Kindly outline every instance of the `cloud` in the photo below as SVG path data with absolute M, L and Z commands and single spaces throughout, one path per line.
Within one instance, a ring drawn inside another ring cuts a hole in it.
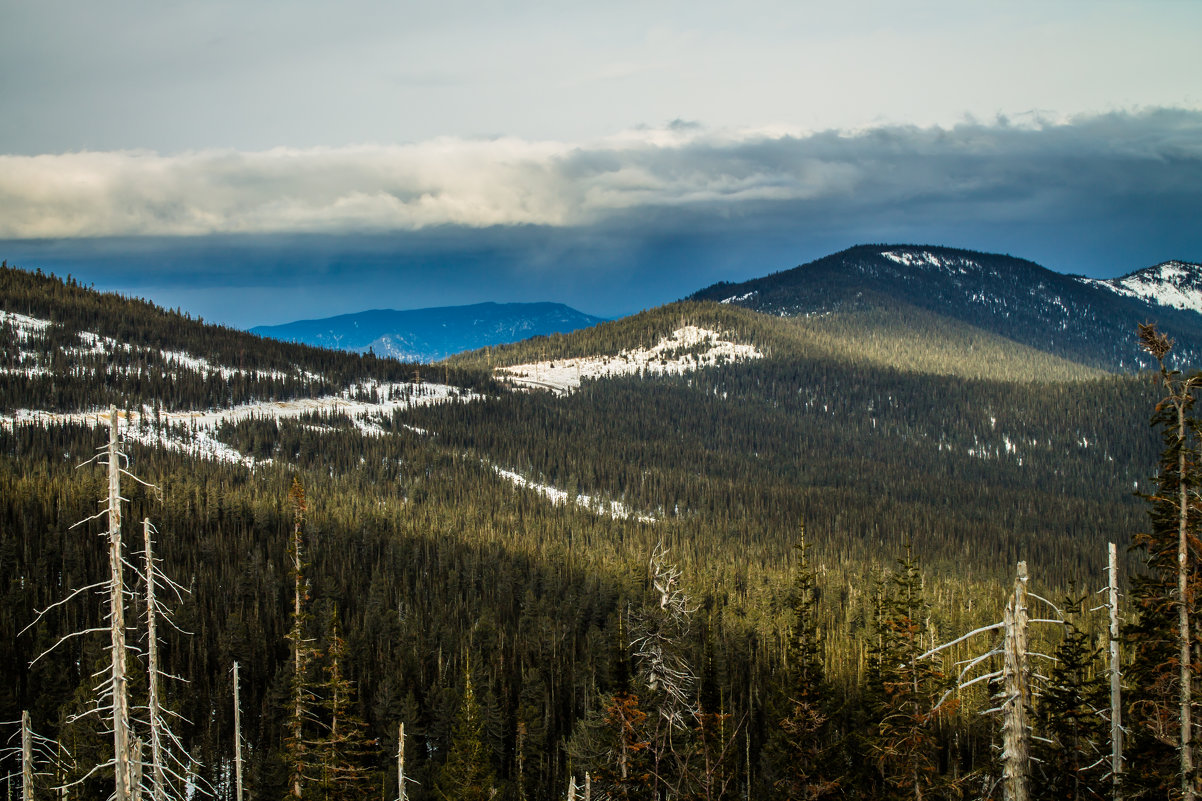
M 836 207 L 853 216 L 933 214 L 1020 219 L 1053 212 L 1064 203 L 1095 207 L 1119 197 L 1184 198 L 1197 207 L 1202 191 L 1202 112 L 1158 109 L 1057 120 L 966 122 L 950 128 L 891 126 L 849 132 L 715 131 L 680 122 L 584 144 L 502 138 L 487 140 L 439 139 L 415 144 L 254 151 L 210 150 L 167 155 L 144 151 L 86 152 L 31 156 L 0 156 L 0 240 L 240 234 L 404 232 L 447 226 L 478 228 L 517 226 L 579 227 L 668 212 L 740 216 L 778 206 L 801 212 Z

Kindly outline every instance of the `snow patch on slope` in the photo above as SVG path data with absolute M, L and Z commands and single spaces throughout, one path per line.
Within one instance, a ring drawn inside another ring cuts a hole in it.
M 584 494 L 579 494 L 570 500 L 575 505 L 599 515 L 603 515 L 620 520 L 635 520 L 639 522 L 650 523 L 658 522 L 655 517 L 633 512 L 621 502 L 602 499 Z M 565 505 L 569 500 L 568 493 L 553 486 L 539 483 L 527 478 L 519 473 L 503 469 L 494 465 L 493 470 L 502 478 L 518 487 L 531 489 L 549 500 L 552 505 Z
M 124 424 L 120 430 L 126 440 L 188 454 L 199 458 L 253 466 L 270 462 L 245 456 L 216 439 L 215 432 L 222 423 L 254 419 L 295 419 L 306 413 L 339 413 L 348 416 L 360 432 L 367 436 L 382 436 L 385 432 L 378 421 L 397 410 L 461 400 L 474 400 L 477 396 L 469 390 L 436 383 L 381 383 L 372 381 L 349 387 L 338 395 L 282 401 L 271 401 L 245 404 L 227 409 L 160 412 L 157 417 L 150 406 L 127 413 L 119 412 Z M 75 424 L 101 428 L 108 423 L 108 412 L 57 413 L 37 410 L 19 409 L 11 416 L 0 418 L 0 428 L 7 429 L 28 425 Z
M 179 351 L 160 350 L 159 354 L 165 364 L 179 366 L 205 375 L 218 374 L 227 379 L 239 374 L 252 375 L 259 379 L 283 380 L 294 376 L 309 380 L 320 380 L 320 376 L 298 369 L 290 373 L 278 370 L 246 370 L 216 365 L 203 358 Z M 129 343 L 121 343 L 109 337 L 86 331 L 80 331 L 77 335 L 81 345 L 61 349 L 65 354 L 72 357 L 92 357 L 134 352 Z M 28 343 L 31 338 L 43 336 L 52 325 L 51 321 L 0 310 L 0 325 L 9 324 L 13 326 L 18 344 Z M 24 374 L 30 376 L 47 374 L 50 370 L 43 364 L 39 364 L 41 354 L 32 350 L 20 349 L 15 355 L 19 367 L 0 368 L 0 372 Z M 131 366 L 110 366 L 108 370 L 132 372 L 138 368 Z M 94 367 L 88 367 L 89 372 L 98 372 Z
M 13 326 L 18 339 L 22 341 L 29 339 L 32 335 L 44 333 L 52 325 L 50 321 L 35 318 L 7 311 L 0 310 L 0 324 L 7 324 Z
M 882 251 L 881 256 L 898 264 L 909 267 L 932 267 L 944 270 L 950 273 L 967 274 L 966 266 L 976 266 L 975 262 L 959 257 L 951 258 L 941 257 L 928 251 L 915 252 L 909 251 Z
M 731 296 L 719 301 L 722 304 L 726 304 L 737 303 L 748 299 L 757 294 L 757 290 L 753 290 L 738 296 Z
M 754 346 L 732 342 L 716 331 L 691 325 L 677 329 L 652 347 L 624 350 L 615 356 L 594 356 L 555 360 L 498 368 L 498 376 L 519 387 L 548 389 L 561 395 L 579 388 L 582 380 L 629 375 L 677 375 L 720 364 L 762 358 L 763 354 Z

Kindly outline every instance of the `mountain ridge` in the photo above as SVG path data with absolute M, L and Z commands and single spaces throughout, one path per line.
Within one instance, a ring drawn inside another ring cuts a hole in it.
M 248 331 L 259 336 L 360 353 L 370 351 L 379 356 L 408 361 L 436 361 L 460 352 L 552 333 L 564 333 L 600 323 L 604 319 L 586 314 L 564 304 L 551 302 L 499 303 L 490 301 L 476 304 L 403 310 L 377 309 L 274 325 L 253 327 Z
M 777 316 L 798 316 L 876 307 L 879 297 L 889 297 L 976 326 L 1024 344 L 1102 369 L 1128 371 L 1145 366 L 1133 334 L 1136 324 L 1153 319 L 1179 344 L 1174 354 L 1180 362 L 1195 363 L 1202 354 L 1202 317 L 1194 309 L 1194 297 L 1202 309 L 1202 266 L 1184 262 L 1166 262 L 1172 269 L 1159 265 L 1107 281 L 1057 273 L 1031 261 L 1007 255 L 940 246 L 875 244 L 855 246 L 796 267 L 739 283 L 719 282 L 692 294 L 688 298 L 736 305 Z M 1176 304 L 1151 302 L 1159 296 L 1177 300 Z

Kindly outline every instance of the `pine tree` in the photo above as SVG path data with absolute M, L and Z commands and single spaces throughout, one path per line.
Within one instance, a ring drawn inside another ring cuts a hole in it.
M 469 664 L 464 666 L 465 689 L 452 730 L 452 739 L 447 759 L 439 773 L 436 788 L 439 797 L 448 801 L 488 801 L 497 791 L 494 774 L 485 740 L 483 711 L 476 698 Z
M 345 642 L 339 634 L 335 609 L 331 613 L 331 631 L 326 653 L 325 677 L 318 687 L 326 730 L 324 736 L 310 743 L 310 749 L 317 764 L 315 768 L 318 778 L 315 796 L 326 801 L 353 801 L 365 797 L 372 788 L 370 770 L 371 761 L 376 755 L 375 745 L 366 735 L 367 725 L 356 712 L 356 691 L 354 683 L 345 676 L 346 651 Z
M 880 606 L 876 623 L 878 647 L 871 664 L 871 683 L 876 691 L 870 714 L 875 730 L 869 737 L 870 749 L 883 781 L 883 797 L 893 799 L 923 799 L 940 785 L 937 769 L 937 729 L 939 717 L 948 711 L 949 702 L 940 707 L 940 698 L 948 683 L 937 660 L 920 658 L 929 648 L 929 606 L 925 599 L 921 575 L 907 546 L 906 555 L 899 561 L 898 570 L 890 577 L 889 588 Z
M 653 767 L 650 761 L 651 734 L 648 728 L 648 715 L 640 708 L 638 696 L 628 692 L 603 697 L 600 709 L 593 711 L 578 723 L 569 744 L 569 751 L 575 773 L 588 772 L 592 777 L 594 793 L 616 801 L 645 801 L 653 797 L 652 787 Z
M 768 748 L 769 753 L 783 768 L 783 774 L 774 783 L 776 791 L 791 799 L 819 799 L 831 796 L 840 786 L 839 769 L 831 763 L 832 735 L 830 723 L 831 697 L 825 675 L 823 646 L 818 621 L 820 593 L 815 572 L 810 562 L 803 521 L 800 530 L 800 540 L 797 546 L 798 566 L 790 601 L 793 614 L 793 624 L 789 640 L 789 688 L 785 714 Z
M 293 529 L 289 550 L 293 583 L 294 602 L 291 614 L 292 625 L 287 636 L 292 652 L 290 683 L 290 704 L 287 735 L 284 742 L 289 772 L 289 795 L 295 799 L 306 798 L 306 783 L 314 778 L 309 741 L 306 732 L 310 728 L 313 717 L 311 706 L 314 695 L 311 673 L 314 651 L 311 641 L 306 635 L 309 593 L 304 573 L 303 548 L 303 529 L 307 507 L 304 488 L 295 477 L 288 494 L 293 510 Z

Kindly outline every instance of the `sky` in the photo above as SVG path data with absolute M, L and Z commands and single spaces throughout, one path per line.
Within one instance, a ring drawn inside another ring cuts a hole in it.
M 741 280 L 788 268 L 864 242 L 950 245 L 1022 256 L 1059 271 L 1109 278 L 1170 259 L 1202 262 L 1202 62 L 1197 53 L 1202 7 L 1197 0 L 982 2 L 606 2 L 273 2 L 0 1 L 0 257 L 240 328 L 380 308 L 411 308 L 490 301 L 558 301 L 605 317 L 673 301 L 718 280 Z

